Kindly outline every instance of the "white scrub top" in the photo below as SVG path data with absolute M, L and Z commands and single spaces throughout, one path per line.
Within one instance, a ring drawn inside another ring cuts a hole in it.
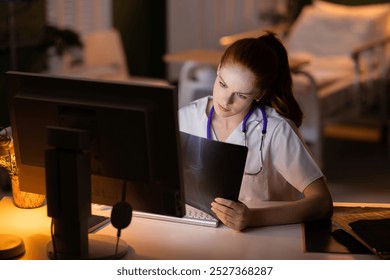
M 248 205 L 255 206 L 261 204 L 261 201 L 282 201 L 299 199 L 304 189 L 315 180 L 324 176 L 301 137 L 298 129 L 293 122 L 283 117 L 270 107 L 266 107 L 266 114 L 268 122 L 266 134 L 263 145 L 262 157 L 260 151 L 261 133 L 263 126 L 263 118 L 260 109 L 254 111 L 251 115 L 247 122 L 247 138 L 248 154 L 245 169 L 245 173 L 255 174 L 257 175 L 244 175 L 241 186 L 239 200 Z M 210 96 L 195 101 L 183 107 L 179 111 L 179 127 L 181 131 L 201 137 L 207 138 L 207 115 L 206 111 L 208 100 L 213 98 Z M 232 133 L 225 142 L 241 145 L 245 145 L 245 140 L 240 124 Z M 213 139 L 217 140 L 213 131 Z

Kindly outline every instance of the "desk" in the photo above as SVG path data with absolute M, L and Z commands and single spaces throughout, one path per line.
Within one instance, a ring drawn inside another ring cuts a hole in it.
M 214 66 L 218 66 L 220 59 L 222 56 L 224 52 L 223 50 L 216 50 L 196 49 L 192 49 L 194 50 L 189 50 L 176 52 L 172 53 L 168 53 L 163 56 L 163 60 L 168 63 L 183 63 L 187 61 L 195 61 L 201 63 L 209 64 Z
M 128 255 L 127 258 L 144 259 L 185 259 L 189 260 L 194 259 L 265 259 L 269 260 L 288 259 L 306 260 L 311 259 L 378 259 L 373 255 L 332 254 L 326 253 L 305 253 L 304 249 L 302 225 L 298 224 L 274 226 L 252 229 L 242 232 L 236 232 L 222 225 L 217 228 L 212 228 L 140 218 L 133 218 L 132 222 L 128 228 L 122 230 L 122 239 L 135 250 L 135 255 Z M 20 259 L 47 259 L 46 250 L 46 245 L 50 240 L 50 219 L 47 215 L 46 205 L 36 209 L 21 209 L 14 206 L 11 198 L 6 196 L 0 202 L 0 233 L 17 235 L 25 241 L 26 252 Z M 97 234 L 116 235 L 116 229 L 109 225 L 101 229 Z

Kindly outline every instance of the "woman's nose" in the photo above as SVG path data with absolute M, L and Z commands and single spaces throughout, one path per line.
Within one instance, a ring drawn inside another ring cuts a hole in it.
M 232 93 L 226 93 L 223 98 L 223 105 L 228 105 L 233 103 L 233 98 L 234 94 Z

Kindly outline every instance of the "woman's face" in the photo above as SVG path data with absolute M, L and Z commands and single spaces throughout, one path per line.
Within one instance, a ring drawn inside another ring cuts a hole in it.
M 217 75 L 213 90 L 213 103 L 216 114 L 222 117 L 229 117 L 237 115 L 245 115 L 249 110 L 253 100 L 260 96 L 260 91 L 254 87 L 255 81 L 255 76 L 250 70 L 238 64 L 233 64 L 229 63 L 218 68 Z

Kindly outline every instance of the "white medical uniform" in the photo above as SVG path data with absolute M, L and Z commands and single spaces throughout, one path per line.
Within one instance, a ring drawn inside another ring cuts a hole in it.
M 261 172 L 255 175 L 244 175 L 239 196 L 239 200 L 248 205 L 252 206 L 261 205 L 261 201 L 278 201 L 295 200 L 301 197 L 301 194 L 306 187 L 315 180 L 324 176 L 301 137 L 299 131 L 293 122 L 283 117 L 270 107 L 266 107 L 266 114 L 268 122 L 266 135 L 264 140 L 262 156 L 263 162 L 262 161 L 260 151 L 260 146 L 263 124 L 263 118 L 260 109 L 254 110 L 247 122 L 247 140 L 248 154 L 245 168 L 245 172 L 253 174 L 258 172 L 261 167 Z M 208 117 L 206 112 L 207 102 L 213 97 L 209 96 L 195 101 L 183 107 L 179 111 L 179 126 L 181 131 L 201 137 L 207 138 L 207 121 Z M 245 140 L 240 124 L 232 133 L 225 142 L 241 145 L 245 145 Z M 217 140 L 214 131 L 212 131 L 213 139 Z

